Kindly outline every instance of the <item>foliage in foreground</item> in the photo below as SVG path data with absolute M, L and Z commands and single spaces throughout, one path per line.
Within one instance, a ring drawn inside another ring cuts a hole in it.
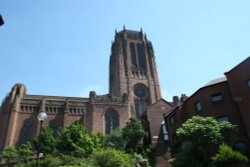
M 86 156 L 90 155 L 95 148 L 94 147 L 94 143 L 91 138 L 86 129 L 79 124 L 72 124 L 66 127 L 67 128 L 60 129 L 58 136 L 57 143 L 57 150 L 60 152 L 67 154 L 74 154 L 78 156 Z
M 102 167 L 130 167 L 135 166 L 135 162 L 133 158 L 130 154 L 127 154 L 121 151 L 113 149 L 100 149 L 102 150 L 98 150 L 93 153 L 92 158 L 94 165 Z
M 98 132 L 89 134 L 86 129 L 79 124 L 73 124 L 61 129 L 58 134 L 58 138 L 53 138 L 53 132 L 49 127 L 44 127 L 38 136 L 34 137 L 33 142 L 36 149 L 34 153 L 38 151 L 44 153 L 45 155 L 39 162 L 39 166 L 44 167 L 50 166 L 73 167 L 100 167 L 104 166 L 113 167 L 127 167 L 134 166 L 139 163 L 141 167 L 148 167 L 149 165 L 149 158 L 153 157 L 154 149 L 146 147 L 142 147 L 141 142 L 144 135 L 144 131 L 139 121 L 135 118 L 131 118 L 124 128 L 115 130 L 112 134 L 105 136 Z M 18 162 L 17 167 L 31 167 L 36 166 L 36 160 L 31 160 L 33 152 L 32 151 L 31 145 L 29 142 L 29 149 L 27 146 L 26 153 L 28 150 L 29 156 L 24 152 L 26 151 L 13 148 L 6 149 L 2 157 L 9 162 Z M 19 153 L 21 150 L 24 157 L 20 158 Z M 28 161 L 19 161 L 20 159 L 24 160 L 29 158 L 31 159 Z M 150 163 L 154 161 L 151 158 Z
M 210 159 L 212 159 L 212 163 L 214 167 L 227 167 L 231 165 L 233 165 L 245 163 L 249 161 L 249 159 L 241 153 L 237 151 L 235 151 L 231 148 L 228 146 L 224 144 L 221 144 L 219 148 L 219 152 Z
M 170 159 L 169 161 L 173 167 L 185 167 L 189 166 L 196 167 L 203 167 L 202 164 L 202 162 L 196 159 L 199 159 L 199 155 L 197 155 L 197 153 L 192 150 L 192 145 L 189 143 L 185 143 L 182 147 L 180 151 L 179 152 L 175 154 L 174 158 Z
M 177 135 L 181 142 L 189 141 L 194 145 L 199 147 L 202 146 L 206 146 L 210 144 L 214 144 L 224 139 L 224 132 L 229 131 L 236 129 L 236 126 L 227 121 L 218 122 L 217 120 L 212 117 L 193 116 L 192 118 L 187 120 L 181 127 L 177 129 Z
M 227 121 L 218 122 L 217 120 L 212 117 L 193 116 L 193 117 L 185 122 L 181 127 L 177 129 L 177 136 L 180 141 L 182 145 L 181 149 L 170 161 L 173 167 L 184 167 L 188 166 L 199 167 L 206 167 L 209 165 L 211 156 L 208 151 L 211 146 L 218 143 L 222 142 L 225 138 L 226 132 L 236 129 L 236 126 Z
M 125 143 L 124 142 L 122 133 L 122 129 L 118 128 L 114 130 L 112 134 L 108 135 L 105 136 L 105 144 L 104 142 L 105 147 L 110 148 L 116 149 L 119 150 L 124 151 L 125 147 Z
M 35 147 L 36 150 L 40 153 L 42 153 L 46 155 L 46 154 L 53 153 L 55 151 L 56 147 L 56 140 L 53 135 L 53 130 L 48 127 L 42 127 L 41 133 L 37 136 L 36 135 L 33 139 L 33 143 Z
M 125 127 L 122 130 L 123 140 L 124 138 L 125 144 L 125 148 L 126 152 L 130 152 L 133 153 L 138 152 L 139 146 L 140 148 L 141 141 L 143 137 L 145 134 L 144 130 L 140 122 L 135 118 L 130 118 L 129 122 L 127 122 Z
M 7 163 L 12 162 L 22 161 L 26 161 L 32 158 L 32 154 L 33 155 L 31 143 L 27 142 L 26 144 L 21 145 L 21 147 L 17 149 L 12 147 L 6 148 L 3 152 L 1 156 L 1 158 L 5 159 Z

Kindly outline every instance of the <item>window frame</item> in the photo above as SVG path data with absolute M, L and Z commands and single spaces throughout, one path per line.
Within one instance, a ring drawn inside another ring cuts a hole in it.
M 225 115 L 223 116 L 217 117 L 217 120 L 218 122 L 229 121 L 229 119 L 227 115 Z
M 214 104 L 219 103 L 221 103 L 224 99 L 222 93 L 216 93 L 211 95 L 211 99 Z M 219 97 L 221 98 L 218 98 Z
M 197 112 L 201 112 L 202 110 L 202 106 L 200 101 L 198 101 L 194 104 L 195 106 L 196 113 Z M 200 108 L 199 109 L 199 107 L 200 107 Z

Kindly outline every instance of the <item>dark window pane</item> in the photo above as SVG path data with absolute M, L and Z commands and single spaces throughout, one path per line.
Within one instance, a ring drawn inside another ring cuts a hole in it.
M 202 110 L 202 106 L 200 101 L 199 101 L 195 103 L 195 108 L 197 112 L 201 111 Z
M 32 140 L 33 132 L 32 125 L 30 121 L 25 121 L 27 122 L 24 122 L 22 129 L 21 127 L 20 138 L 20 145 Z
M 107 134 L 111 134 L 113 130 L 119 127 L 119 120 L 118 113 L 114 111 L 107 111 L 105 114 L 105 133 Z
M 136 66 L 136 58 L 135 45 L 134 43 L 130 43 L 130 52 L 131 58 L 131 62 L 133 66 Z
M 145 69 L 145 52 L 142 44 L 137 44 L 137 50 L 139 65 L 139 67 Z
M 216 119 L 220 122 L 224 121 L 228 121 L 228 117 L 226 116 L 221 116 L 223 117 L 219 117 Z
M 218 94 L 215 94 L 211 96 L 212 98 L 212 102 L 217 103 L 215 102 L 220 102 L 224 99 L 223 98 L 221 93 L 216 93 Z

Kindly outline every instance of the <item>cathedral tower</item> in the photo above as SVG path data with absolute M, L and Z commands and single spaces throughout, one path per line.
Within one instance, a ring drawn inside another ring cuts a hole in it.
M 146 36 L 142 31 L 136 31 L 126 30 L 125 27 L 122 31 L 116 32 L 114 41 L 112 44 L 110 62 L 109 90 L 111 95 L 118 96 L 122 96 L 125 94 L 127 94 L 130 105 L 130 111 L 133 116 L 139 117 L 145 109 L 148 106 L 152 104 L 161 98 L 160 87 L 157 70 L 153 48 L 151 42 L 147 40 Z

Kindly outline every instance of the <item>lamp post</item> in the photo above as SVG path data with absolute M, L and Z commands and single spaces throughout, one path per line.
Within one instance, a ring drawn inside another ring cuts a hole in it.
M 48 118 L 48 115 L 44 112 L 40 112 L 37 117 L 38 121 L 39 119 L 40 124 L 39 135 L 40 135 L 42 127 L 43 122 Z M 36 166 L 38 167 L 39 163 L 38 165 L 39 158 L 42 156 L 39 156 L 43 154 L 38 152 L 40 151 L 38 150 L 37 149 L 37 153 Z

